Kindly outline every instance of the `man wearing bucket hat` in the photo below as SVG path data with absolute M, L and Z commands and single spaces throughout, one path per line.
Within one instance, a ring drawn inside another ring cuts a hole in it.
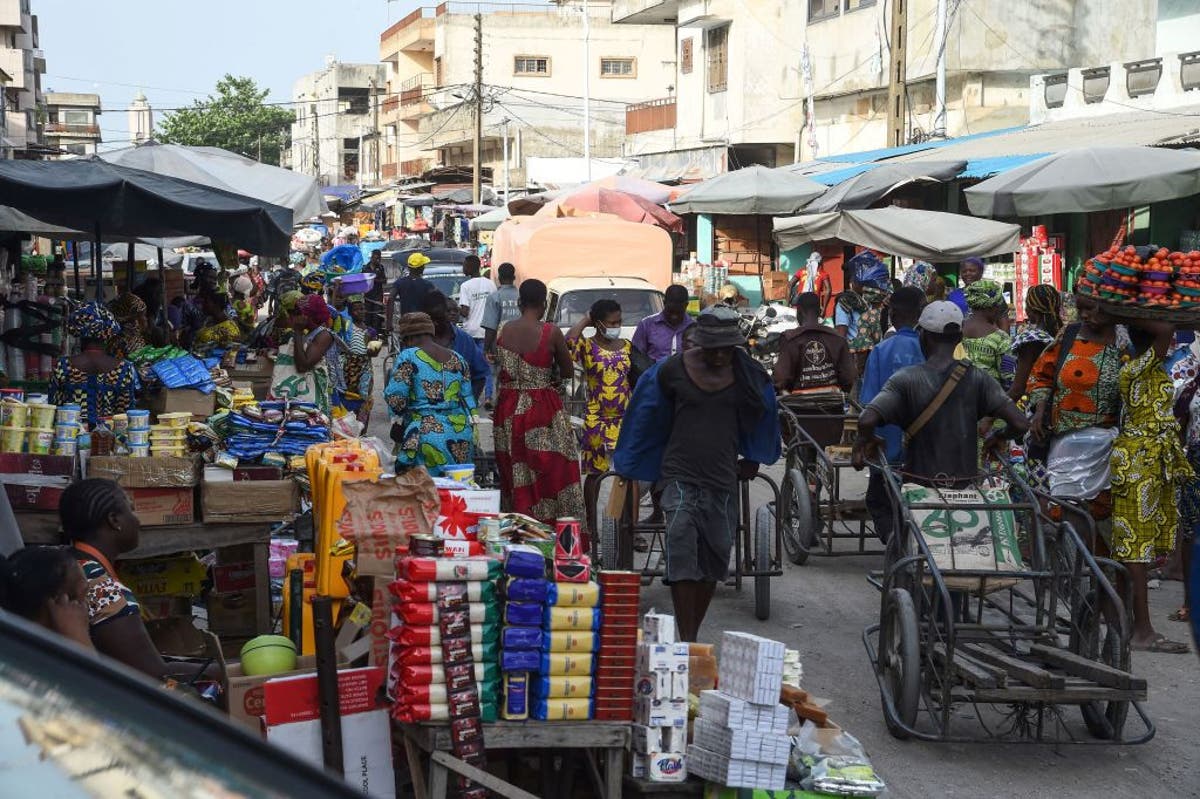
M 407 263 L 407 272 L 395 282 L 393 290 L 394 301 L 399 304 L 398 313 L 402 315 L 417 312 L 423 311 L 427 294 L 435 290 L 435 286 L 423 277 L 423 269 L 431 260 L 422 253 L 416 252 L 408 256 Z
M 1000 418 L 1007 423 L 1003 429 L 994 429 L 984 444 L 989 450 L 997 447 L 1004 438 L 1024 436 L 1030 422 L 1009 398 L 998 381 L 969 362 L 956 360 L 953 355 L 962 338 L 963 314 L 953 302 L 937 301 L 924 306 L 917 325 L 920 345 L 926 362 L 904 368 L 895 373 L 866 407 L 858 420 L 858 433 L 853 448 L 853 465 L 860 470 L 879 449 L 881 442 L 875 433 L 881 425 L 894 424 L 905 432 L 904 471 L 915 481 L 950 486 L 963 485 L 979 474 L 978 423 L 986 417 Z
M 681 638 L 694 642 L 718 582 L 725 580 L 738 513 L 737 480 L 753 478 L 760 464 L 773 464 L 780 456 L 781 442 L 773 384 L 764 369 L 750 357 L 738 326 L 739 316 L 733 309 L 717 305 L 704 310 L 691 330 L 694 347 L 653 365 L 638 382 L 626 412 L 613 461 L 613 469 L 625 478 L 651 482 L 662 480 L 662 504 L 666 519 L 666 582 L 670 587 Z

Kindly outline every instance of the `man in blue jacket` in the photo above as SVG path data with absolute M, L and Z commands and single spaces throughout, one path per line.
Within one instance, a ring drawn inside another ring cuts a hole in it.
M 692 335 L 696 346 L 654 365 L 638 382 L 624 418 L 614 458 L 614 470 L 623 477 L 649 482 L 663 481 L 662 507 L 666 517 L 666 583 L 670 586 L 678 630 L 683 641 L 695 641 L 717 583 L 726 578 L 732 541 L 738 521 L 738 479 L 753 479 L 761 464 L 773 464 L 780 456 L 781 442 L 774 390 L 768 373 L 744 350 L 745 340 L 738 328 L 738 313 L 729 308 L 714 305 L 699 316 Z

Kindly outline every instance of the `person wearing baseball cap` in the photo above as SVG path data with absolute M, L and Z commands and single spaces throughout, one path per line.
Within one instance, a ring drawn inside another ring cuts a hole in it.
M 962 338 L 963 313 L 954 303 L 945 300 L 927 304 L 921 312 L 917 324 L 920 346 L 926 362 L 896 371 L 860 415 L 852 459 L 855 468 L 861 469 L 880 452 L 879 426 L 893 424 L 904 432 L 905 446 L 903 460 L 904 479 L 931 485 L 961 487 L 979 475 L 978 424 L 982 419 L 992 417 L 1006 421 L 1004 428 L 994 430 L 985 441 L 985 449 L 994 450 L 1005 437 L 1022 437 L 1030 426 L 1027 418 L 1009 398 L 998 381 L 966 361 L 955 360 L 954 353 Z
M 421 252 L 414 252 L 408 256 L 406 263 L 407 269 L 406 274 L 396 280 L 392 294 L 395 302 L 399 304 L 398 314 L 402 315 L 424 311 L 426 296 L 437 288 L 433 284 L 424 278 L 423 273 L 424 268 L 431 260 Z
M 739 512 L 738 481 L 754 478 L 761 464 L 773 464 L 782 452 L 774 389 L 766 371 L 747 353 L 736 310 L 719 304 L 706 309 L 688 331 L 695 346 L 651 366 L 639 380 L 624 416 L 611 468 L 626 479 L 660 483 L 665 519 L 666 579 L 670 589 L 680 635 L 684 641 L 695 641 L 717 583 L 725 580 Z

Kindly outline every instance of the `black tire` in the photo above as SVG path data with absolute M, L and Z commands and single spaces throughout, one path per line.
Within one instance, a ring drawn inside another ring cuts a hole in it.
M 769 506 L 760 506 L 756 512 L 755 525 L 755 547 L 753 560 L 755 571 L 760 572 L 754 579 L 755 607 L 755 617 L 761 621 L 768 621 L 770 614 L 770 577 L 764 573 L 772 570 L 771 544 L 774 538 L 775 520 L 773 508 Z
M 899 721 L 910 727 L 915 725 L 920 701 L 921 689 L 920 646 L 916 611 L 910 594 L 905 590 L 891 589 L 882 602 L 879 647 L 879 668 L 890 693 Z M 899 739 L 908 739 L 910 735 L 892 721 L 885 709 L 885 718 L 890 734 Z
M 1097 612 L 1095 593 L 1091 593 L 1075 612 L 1075 624 L 1080 633 L 1074 646 L 1075 654 L 1111 667 L 1127 671 L 1130 667 L 1130 650 L 1128 641 L 1120 641 L 1119 626 L 1110 622 L 1110 617 L 1118 610 L 1106 607 Z M 1112 741 L 1120 740 L 1129 711 L 1130 701 L 1088 701 L 1080 705 L 1081 714 L 1090 734 L 1097 739 Z
M 808 481 L 803 470 L 793 467 L 785 474 L 780 495 L 780 510 L 784 548 L 790 562 L 796 565 L 803 565 L 807 562 L 812 547 L 816 544 L 819 533 L 819 516 L 814 507 Z

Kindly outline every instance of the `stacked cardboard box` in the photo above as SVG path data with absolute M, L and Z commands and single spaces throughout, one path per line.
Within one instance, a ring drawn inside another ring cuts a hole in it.
M 711 782 L 728 786 L 778 790 L 784 787 L 790 743 L 787 737 L 788 709 L 779 703 L 784 665 L 784 647 L 781 643 L 741 632 L 726 632 L 723 637 L 719 667 L 719 690 L 704 691 L 700 696 L 700 713 L 694 728 L 693 742 L 687 749 L 689 771 Z
M 640 572 L 601 571 L 600 576 L 602 623 L 599 639 L 599 652 L 596 677 L 595 716 L 596 720 L 627 722 L 631 720 L 633 709 L 640 583 Z
M 632 776 L 660 782 L 681 782 L 687 779 L 687 769 L 684 756 L 687 732 L 689 671 L 689 648 L 687 642 L 677 642 L 674 617 L 652 611 L 643 616 L 643 639 L 637 648 L 632 772 Z

